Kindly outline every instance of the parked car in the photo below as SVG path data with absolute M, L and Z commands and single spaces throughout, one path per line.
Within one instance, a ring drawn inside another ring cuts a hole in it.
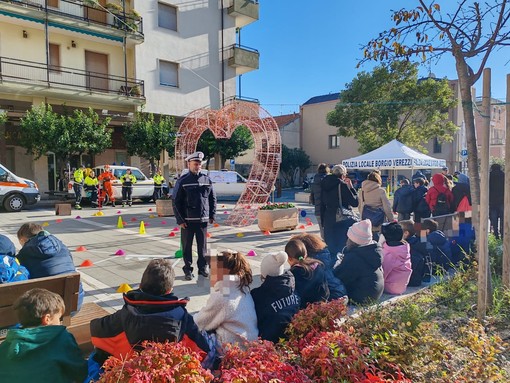
M 21 211 L 25 205 L 29 205 L 37 203 L 40 199 L 40 193 L 37 184 L 33 181 L 17 176 L 1 164 L 0 165 L 0 204 L 4 207 L 6 211 L 13 212 Z
M 214 190 L 218 199 L 223 200 L 238 199 L 245 189 L 247 184 L 249 181 L 238 173 L 234 171 L 224 170 L 204 170 L 201 171 L 207 173 L 213 183 Z M 181 175 L 185 174 L 190 170 L 184 169 Z M 249 182 L 255 182 L 254 180 Z
M 116 178 L 112 183 L 115 198 L 120 201 L 122 197 L 122 185 L 120 181 L 120 177 L 125 174 L 127 169 L 131 169 L 132 174 L 136 177 L 137 182 L 133 186 L 132 199 L 140 199 L 144 202 L 148 202 L 153 198 L 154 184 L 152 178 L 148 178 L 139 168 L 131 166 L 126 166 L 110 165 L 110 169 Z M 73 185 L 74 181 L 70 181 L 68 185 L 68 193 L 72 199 L 74 197 L 74 192 Z M 93 169 L 97 177 L 104 171 L 104 165 L 93 167 Z M 82 195 L 86 200 L 88 197 L 86 191 L 82 189 Z M 104 201 L 105 205 L 109 201 Z M 165 185 L 163 186 L 167 188 L 169 188 Z

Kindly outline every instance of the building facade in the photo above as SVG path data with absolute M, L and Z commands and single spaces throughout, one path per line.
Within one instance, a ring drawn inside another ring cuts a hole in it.
M 15 1 L 0 0 L 0 109 L 7 112 L 8 120 L 0 134 L 0 162 L 19 175 L 36 180 L 42 192 L 57 189 L 58 179 L 62 175 L 51 152 L 38 159 L 25 154 L 25 149 L 17 145 L 20 118 L 34 105 L 49 104 L 57 112 L 72 109 L 93 109 L 101 116 L 111 117 L 112 148 L 93 158 L 85 155 L 71 159 L 71 167 L 82 163 L 96 165 L 114 162 L 140 166 L 140 159 L 128 156 L 123 136 L 123 124 L 131 120 L 137 111 L 174 116 L 178 124 L 185 115 L 198 108 L 206 107 L 217 109 L 235 97 L 237 75 L 258 68 L 258 51 L 236 44 L 239 29 L 258 19 L 258 2 L 235 0 L 189 2 L 180 0 L 121 0 L 109 2 L 105 0 L 23 0 Z

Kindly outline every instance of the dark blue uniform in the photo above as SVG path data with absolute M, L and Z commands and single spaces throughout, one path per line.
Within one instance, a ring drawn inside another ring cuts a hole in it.
M 199 271 L 205 270 L 207 264 L 204 255 L 207 249 L 206 237 L 207 233 L 207 222 L 214 220 L 216 209 L 216 196 L 213 189 L 212 182 L 206 174 L 199 172 L 197 175 L 190 172 L 181 177 L 177 182 L 174 189 L 173 202 L 173 206 L 177 224 L 187 223 L 187 228 L 181 228 L 181 239 L 182 251 L 185 264 L 183 268 L 185 274 L 189 274 L 193 272 L 192 261 L 192 249 L 193 237 L 196 236 L 198 257 L 197 264 Z

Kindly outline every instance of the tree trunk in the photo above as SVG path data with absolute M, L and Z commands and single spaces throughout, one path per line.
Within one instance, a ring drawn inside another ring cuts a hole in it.
M 460 90 L 466 135 L 468 155 L 468 172 L 470 180 L 470 184 L 472 203 L 472 223 L 475 230 L 475 234 L 477 239 L 479 238 L 479 227 L 480 189 L 478 150 L 473 109 L 473 100 L 471 92 L 472 81 L 469 77 L 469 70 L 464 58 L 456 57 L 456 65 Z

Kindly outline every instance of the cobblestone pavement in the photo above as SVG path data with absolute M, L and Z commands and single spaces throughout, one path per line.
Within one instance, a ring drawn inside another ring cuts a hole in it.
M 0 210 L 0 233 L 8 236 L 19 249 L 16 232 L 23 223 L 36 222 L 63 241 L 71 251 L 76 266 L 81 273 L 86 293 L 85 302 L 93 301 L 113 312 L 122 306 L 122 295 L 116 291 L 123 284 L 127 284 L 132 288 L 136 288 L 141 278 L 142 273 L 150 259 L 162 257 L 173 257 L 176 274 L 174 292 L 179 297 L 190 297 L 188 309 L 192 314 L 205 305 L 210 289 L 209 280 L 199 277 L 191 281 L 185 281 L 182 270 L 183 260 L 175 257 L 176 252 L 180 247 L 180 234 L 174 217 L 157 217 L 154 203 L 145 204 L 137 203 L 129 208 L 117 208 L 107 207 L 102 210 L 104 216 L 95 216 L 98 210 L 86 207 L 81 211 L 73 210 L 71 216 L 56 216 L 54 208 L 55 201 L 43 201 L 19 213 L 8 213 Z M 248 257 L 254 276 L 254 288 L 260 284 L 260 260 L 268 252 L 282 250 L 292 235 L 304 231 L 314 233 L 319 232 L 311 205 L 299 203 L 295 205 L 306 213 L 301 213 L 299 226 L 295 230 L 278 232 L 265 236 L 256 224 L 241 228 L 236 228 L 225 225 L 225 221 L 234 207 L 234 203 L 218 201 L 217 227 L 209 226 L 209 248 L 218 251 L 229 248 L 245 253 L 254 251 L 257 255 Z M 146 234 L 140 234 L 140 224 L 143 220 Z M 124 228 L 117 228 L 119 216 L 124 223 Z M 87 267 L 79 266 L 88 260 L 93 264 Z M 313 225 L 307 226 L 306 218 L 310 219 Z M 114 255 L 122 249 L 123 255 Z M 285 195 L 280 200 L 290 200 Z M 195 276 L 197 271 L 195 262 Z

